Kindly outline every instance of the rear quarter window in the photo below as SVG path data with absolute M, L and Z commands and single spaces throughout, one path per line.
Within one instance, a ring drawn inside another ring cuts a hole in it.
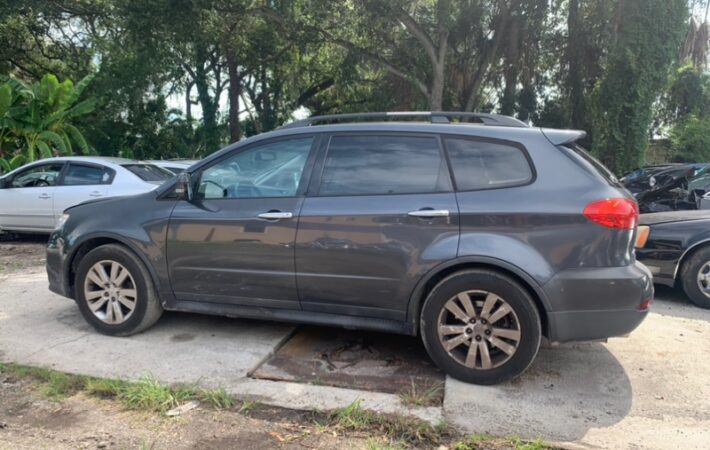
M 565 154 L 577 164 L 593 175 L 603 180 L 609 184 L 616 187 L 622 186 L 620 182 L 615 175 L 598 160 L 594 157 L 583 147 L 576 143 L 570 143 L 559 147 Z
M 122 166 L 131 172 L 142 180 L 149 182 L 160 182 L 171 178 L 175 175 L 169 171 L 150 164 L 127 164 Z
M 467 138 L 444 138 L 453 171 L 457 189 L 461 191 L 488 189 L 517 186 L 528 184 L 533 180 L 534 174 L 526 153 L 520 148 L 510 144 L 500 143 Z

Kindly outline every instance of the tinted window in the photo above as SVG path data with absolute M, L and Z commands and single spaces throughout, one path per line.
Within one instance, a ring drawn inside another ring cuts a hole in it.
M 458 190 L 471 190 L 493 188 L 525 184 L 532 179 L 532 171 L 528 161 L 522 150 L 516 147 L 508 145 L 475 140 L 450 138 L 445 140 Z
M 137 176 L 144 181 L 153 182 L 157 181 L 161 182 L 166 180 L 172 178 L 173 174 L 167 170 L 162 169 L 156 166 L 147 164 L 128 164 L 122 166 Z
M 64 177 L 63 184 L 66 185 L 92 185 L 109 184 L 112 180 L 113 171 L 111 169 L 103 167 L 79 165 L 75 164 L 70 164 Z
M 38 187 L 55 186 L 59 175 L 63 167 L 63 163 L 56 164 L 49 164 L 37 166 L 23 171 L 14 176 L 11 183 L 11 186 L 16 188 L 33 187 Z
M 367 195 L 444 192 L 451 189 L 446 162 L 442 157 L 437 139 L 432 137 L 386 136 L 336 136 L 331 139 L 324 166 L 319 195 Z
M 262 145 L 239 153 L 204 170 L 200 178 L 198 194 L 204 198 L 251 198 L 274 197 L 292 197 L 296 195 L 312 143 L 313 137 L 287 140 Z
M 584 148 L 581 145 L 574 143 L 559 147 L 565 150 L 567 155 L 571 157 L 576 163 L 583 167 L 589 172 L 601 178 L 611 185 L 616 186 L 621 184 L 614 174 L 599 161 L 595 158 Z

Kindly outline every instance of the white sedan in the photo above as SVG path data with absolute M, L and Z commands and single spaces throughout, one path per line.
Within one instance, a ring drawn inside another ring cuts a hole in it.
M 148 163 L 149 163 L 162 168 L 168 170 L 174 174 L 180 173 L 184 171 L 192 165 L 199 161 L 197 160 L 189 160 L 175 159 L 173 160 L 149 160 Z
M 107 157 L 59 157 L 41 160 L 21 167 L 0 177 L 0 231 L 48 233 L 52 231 L 58 219 L 65 209 L 88 200 L 104 197 L 132 195 L 150 191 L 172 176 L 170 172 L 142 161 Z

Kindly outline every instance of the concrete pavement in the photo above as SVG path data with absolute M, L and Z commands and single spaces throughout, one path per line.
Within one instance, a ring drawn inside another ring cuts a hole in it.
M 396 395 L 294 383 L 250 379 L 248 375 L 291 334 L 294 327 L 282 324 L 173 313 L 166 314 L 153 329 L 129 338 L 112 338 L 97 334 L 84 322 L 73 302 L 48 292 L 42 269 L 0 276 L 0 360 L 47 367 L 63 371 L 97 376 L 135 379 L 149 373 L 165 383 L 194 382 L 207 387 L 221 386 L 239 396 L 253 398 L 267 404 L 299 409 L 334 409 L 360 398 L 364 407 L 380 411 L 412 414 L 434 422 L 443 417 L 461 430 L 571 442 L 592 447 L 615 448 L 706 448 L 710 438 L 710 357 L 710 313 L 673 298 L 673 291 L 664 290 L 647 320 L 628 339 L 613 339 L 607 344 L 595 343 L 543 348 L 531 369 L 519 379 L 505 385 L 490 387 L 473 386 L 447 379 L 443 408 L 406 408 Z

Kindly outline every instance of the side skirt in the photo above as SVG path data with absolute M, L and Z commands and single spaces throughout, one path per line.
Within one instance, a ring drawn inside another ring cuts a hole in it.
M 244 318 L 273 321 L 339 327 L 350 329 L 368 330 L 410 335 L 417 335 L 416 330 L 412 323 L 386 319 L 361 317 L 288 309 L 284 309 L 231 305 L 219 303 L 211 303 L 187 301 L 174 301 L 166 306 L 167 310 L 196 313 L 237 318 Z

